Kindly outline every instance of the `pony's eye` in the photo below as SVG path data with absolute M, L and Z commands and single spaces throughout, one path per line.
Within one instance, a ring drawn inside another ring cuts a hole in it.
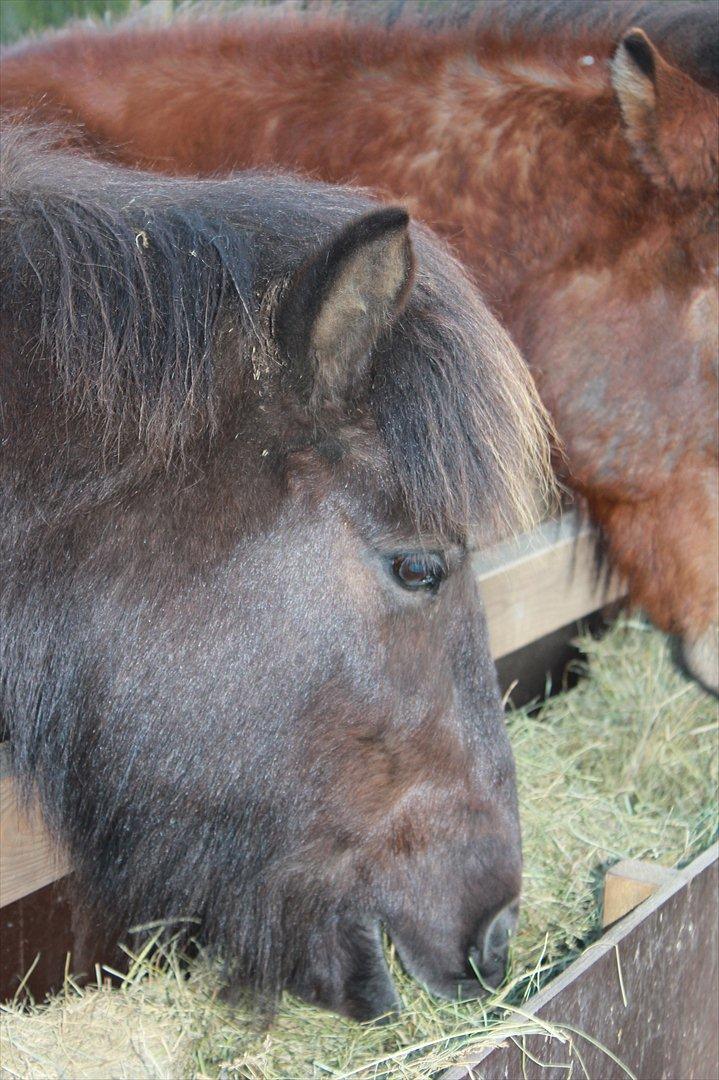
M 447 567 L 444 559 L 440 554 L 434 553 L 399 554 L 392 560 L 392 572 L 398 583 L 408 590 L 416 591 L 423 590 L 435 592 L 447 574 Z

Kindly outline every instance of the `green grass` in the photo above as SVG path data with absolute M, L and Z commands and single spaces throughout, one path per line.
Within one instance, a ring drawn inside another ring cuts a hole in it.
M 72 19 L 89 17 L 100 18 L 115 18 L 123 15 L 132 7 L 132 0 L 3 0 L 0 4 L 0 40 L 4 44 L 10 43 L 29 33 L 35 33 L 45 29 L 59 27 Z
M 210 11 L 242 6 L 247 3 L 258 5 L 277 3 L 282 0 L 0 0 L 0 44 L 10 44 L 27 34 L 36 33 L 49 28 L 57 28 L 74 19 L 90 17 L 105 20 L 113 20 L 149 3 L 161 3 L 174 8 L 196 5 Z M 444 2 L 444 0 L 422 0 L 423 6 L 431 7 Z M 340 8 L 345 0 L 338 0 Z
M 278 0 L 0 0 L 0 44 L 10 44 L 25 36 L 60 27 L 73 20 L 90 18 L 100 21 L 111 22 L 148 5 L 154 5 L 157 13 L 164 16 L 169 9 L 196 7 L 201 10 L 218 11 L 241 6 L 246 3 L 260 4 L 278 2 Z
M 602 641 L 583 640 L 589 672 L 575 688 L 552 699 L 536 714 L 519 710 L 507 720 L 517 761 L 524 836 L 525 862 L 523 909 L 506 986 L 486 1002 L 440 1003 L 405 975 L 389 948 L 389 958 L 405 1007 L 400 1017 L 385 1026 L 360 1026 L 286 998 L 271 1029 L 262 1029 L 250 1006 L 231 1008 L 219 1000 L 217 969 L 203 957 L 190 964 L 191 977 L 185 979 L 177 951 L 147 949 L 133 964 L 122 989 L 96 988 L 79 992 L 71 985 L 49 1005 L 24 1010 L 20 1002 L 6 1010 L 0 1030 L 4 1043 L 2 1058 L 7 1076 L 111 1076 L 277 1080 L 340 1078 L 421 1080 L 466 1059 L 471 1050 L 537 1030 L 521 1013 L 526 998 L 600 934 L 600 889 L 604 868 L 621 858 L 653 859 L 669 866 L 683 865 L 710 844 L 717 833 L 717 703 L 674 670 L 666 638 L 638 622 L 620 622 Z M 566 1041 L 571 1054 L 570 1036 L 558 1026 L 551 1034 Z

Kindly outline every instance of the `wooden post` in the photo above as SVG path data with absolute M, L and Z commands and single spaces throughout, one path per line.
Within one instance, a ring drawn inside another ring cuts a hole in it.
M 702 1080 L 719 1076 L 719 1027 L 715 1021 L 718 996 L 719 880 L 719 845 L 715 845 L 669 879 L 646 902 L 615 925 L 521 1008 L 522 1018 L 539 1023 L 535 1032 L 505 1040 L 498 1048 L 460 1051 L 462 1064 L 442 1072 L 441 1080 L 564 1080 L 571 1076 L 613 1080 L 671 1078 Z M 552 1037 L 553 1027 L 562 1037 Z

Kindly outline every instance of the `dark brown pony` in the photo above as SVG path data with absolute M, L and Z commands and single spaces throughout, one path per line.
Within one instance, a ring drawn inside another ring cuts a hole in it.
M 382 953 L 380 927 L 386 926 L 409 970 L 440 994 L 473 993 L 471 961 L 491 983 L 500 980 L 519 887 L 521 858 L 513 768 L 481 608 L 467 551 L 469 533 L 525 518 L 525 494 L 548 483 L 548 447 L 538 400 L 518 355 L 452 260 L 425 231 L 408 232 L 407 215 L 346 190 L 250 174 L 225 182 L 177 181 L 140 174 L 47 149 L 25 131 L 4 131 L 0 176 L 0 259 L 0 712 L 9 726 L 14 764 L 27 790 L 37 788 L 53 834 L 70 850 L 82 906 L 109 931 L 157 919 L 189 918 L 227 960 L 229 978 L 271 995 L 285 988 L 362 1020 L 398 1004 Z
M 397 23 L 390 29 L 334 17 L 291 15 L 269 18 L 247 12 L 223 19 L 179 19 L 169 25 L 74 30 L 14 49 L 4 60 L 4 100 L 77 122 L 99 151 L 135 165 L 176 173 L 209 173 L 247 166 L 282 165 L 335 182 L 353 181 L 406 200 L 413 212 L 449 237 L 524 352 L 566 447 L 563 477 L 584 498 L 603 531 L 614 566 L 626 577 L 631 596 L 662 628 L 680 635 L 689 667 L 706 685 L 717 687 L 717 398 L 716 99 L 685 72 L 670 64 L 641 30 L 628 31 L 612 55 L 617 20 L 568 33 L 562 21 L 521 27 L 479 20 L 476 29 Z M 706 26 L 705 7 L 682 3 L 674 25 Z M 698 35 L 685 34 L 685 55 Z M 663 39 L 672 36 L 664 11 Z

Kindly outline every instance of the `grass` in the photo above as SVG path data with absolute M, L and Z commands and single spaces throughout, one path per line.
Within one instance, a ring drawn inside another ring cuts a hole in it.
M 118 18 L 128 13 L 134 5 L 131 0 L 4 0 L 0 5 L 0 41 L 4 44 L 12 43 L 26 34 L 40 32 L 46 29 L 60 27 L 72 19 L 93 18 L 105 20 Z
M 284 0 L 0 0 L 0 44 L 9 45 L 26 36 L 61 27 L 75 20 L 90 19 L 109 24 L 126 16 L 141 13 L 141 9 L 151 7 L 153 17 L 162 19 L 167 18 L 175 11 L 186 12 L 192 9 L 216 14 L 240 8 L 248 4 L 255 6 L 271 6 Z M 421 6 L 430 7 L 441 5 L 445 0 L 420 0 Z M 327 0 L 329 7 L 335 1 Z M 340 8 L 344 0 L 339 0 Z
M 3 1045 L 1 1075 L 8 1077 L 160 1077 L 231 1080 L 426 1079 L 448 1066 L 463 1063 L 471 1050 L 537 1031 L 537 1023 L 523 1015 L 522 1005 L 534 990 L 600 934 L 599 892 L 604 869 L 621 857 L 652 859 L 670 866 L 683 865 L 710 844 L 717 833 L 717 704 L 674 669 L 666 639 L 640 622 L 620 622 L 602 641 L 584 640 L 588 675 L 573 689 L 550 700 L 537 714 L 519 710 L 507 719 L 517 761 L 524 833 L 525 867 L 523 913 L 514 944 L 508 983 L 484 1003 L 438 1002 L 403 974 L 389 948 L 389 958 L 406 1009 L 387 1026 L 359 1026 L 286 998 L 271 1029 L 262 1028 L 249 1005 L 231 1008 L 219 999 L 217 969 L 203 956 L 191 962 L 189 980 L 176 947 L 156 948 L 153 938 L 133 961 L 121 989 L 102 984 L 79 991 L 69 978 L 64 991 L 46 1005 L 18 1001 L 6 1007 L 0 1028 Z M 550 1031 L 571 1049 L 570 1033 L 559 1028 Z

